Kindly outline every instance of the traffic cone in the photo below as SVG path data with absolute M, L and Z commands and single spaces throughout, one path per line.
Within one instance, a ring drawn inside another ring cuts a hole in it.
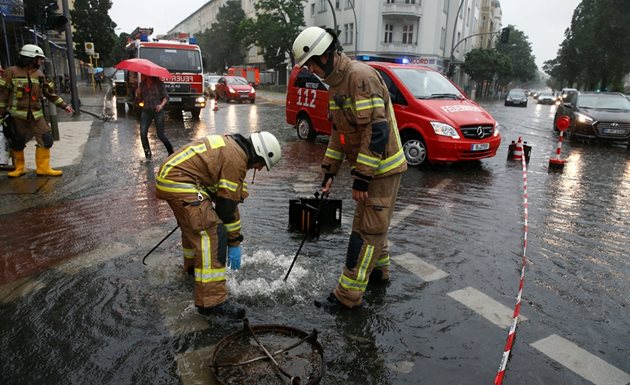
M 218 106 L 219 99 L 217 98 L 215 98 L 215 101 L 213 111 L 215 112 L 219 110 L 219 104 Z
M 523 155 L 522 138 L 523 137 L 519 137 L 517 142 L 514 148 L 513 155 L 512 159 L 517 160 L 522 160 Z

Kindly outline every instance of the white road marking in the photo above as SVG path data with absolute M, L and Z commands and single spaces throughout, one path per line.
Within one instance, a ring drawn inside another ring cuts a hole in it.
M 407 206 L 402 210 L 394 213 L 391 221 L 389 227 L 392 228 L 394 227 L 411 215 L 418 209 L 418 206 L 413 204 Z
M 466 288 L 448 293 L 450 297 L 461 303 L 482 316 L 494 324 L 502 328 L 507 328 L 512 324 L 513 316 L 513 310 L 507 307 L 481 292 L 471 287 L 466 287 Z M 520 314 L 519 319 L 519 323 L 527 320 L 528 319 Z
M 434 281 L 448 276 L 448 274 L 436 267 L 424 261 L 420 258 L 410 253 L 406 253 L 391 258 L 396 264 L 400 265 L 418 276 L 424 281 Z
M 607 363 L 601 359 L 560 336 L 554 334 L 530 344 L 535 348 L 554 360 L 565 366 L 577 374 L 597 385 L 624 385 L 630 383 L 630 375 L 615 367 Z
M 428 190 L 428 194 L 435 195 L 442 191 L 451 181 L 451 179 L 444 179 L 434 187 Z

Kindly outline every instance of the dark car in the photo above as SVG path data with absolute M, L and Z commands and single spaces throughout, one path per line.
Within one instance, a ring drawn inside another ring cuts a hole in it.
M 245 78 L 238 76 L 223 76 L 216 83 L 215 91 L 218 99 L 224 100 L 228 102 L 231 100 L 238 101 L 239 103 L 245 100 L 255 104 L 256 93 L 253 87 Z
M 214 97 L 215 95 L 216 84 L 221 77 L 220 75 L 212 75 L 206 74 L 208 75 L 204 75 L 204 94 L 209 97 Z
M 570 119 L 570 125 L 567 131 L 567 136 L 571 139 L 581 138 L 628 142 L 630 138 L 630 102 L 622 93 L 573 92 L 559 105 L 554 118 L 554 129 L 556 129 L 555 123 L 559 117 L 567 115 Z
M 504 106 L 520 106 L 527 107 L 528 97 L 523 89 L 511 89 L 506 96 Z

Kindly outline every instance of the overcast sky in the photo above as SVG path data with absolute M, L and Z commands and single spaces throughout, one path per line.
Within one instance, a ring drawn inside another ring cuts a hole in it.
M 503 14 L 503 25 L 512 24 L 527 35 L 532 46 L 533 53 L 536 58 L 536 64 L 541 68 L 544 61 L 555 58 L 559 45 L 564 38 L 564 30 L 569 27 L 573 12 L 581 0 L 500 0 Z M 209 0 L 182 0 L 178 1 L 166 0 L 112 0 L 113 5 L 110 11 L 110 16 L 120 29 L 116 33 L 125 32 L 129 33 L 138 26 L 147 27 L 153 27 L 155 35 L 164 34 L 203 5 Z

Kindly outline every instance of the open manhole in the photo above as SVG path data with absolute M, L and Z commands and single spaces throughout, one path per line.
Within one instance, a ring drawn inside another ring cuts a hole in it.
M 317 331 L 313 330 L 310 334 L 296 328 L 280 325 L 250 325 L 248 319 L 243 319 L 243 329 L 227 336 L 220 340 L 216 346 L 212 357 L 211 368 L 215 378 L 221 385 L 255 384 L 260 385 L 313 385 L 318 384 L 324 371 L 323 350 L 317 339 Z

